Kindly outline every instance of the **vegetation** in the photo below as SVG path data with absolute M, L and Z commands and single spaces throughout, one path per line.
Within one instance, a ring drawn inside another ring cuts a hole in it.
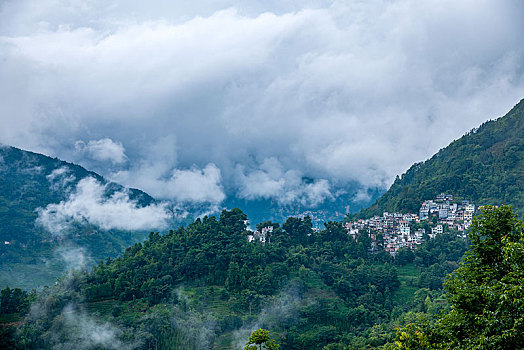
M 264 349 L 271 350 L 275 350 L 279 349 L 279 345 L 273 340 L 275 339 L 270 338 L 268 330 L 260 329 L 256 329 L 258 330 L 253 331 L 248 340 L 248 341 L 244 347 L 245 350 L 260 350 Z
M 96 247 L 102 237 L 114 243 L 114 249 L 100 250 L 104 257 L 115 253 L 89 270 L 71 271 L 51 286 L 32 293 L 7 287 L 0 292 L 0 348 L 27 349 L 83 348 L 88 349 L 121 348 L 152 349 L 336 349 L 524 349 L 524 302 L 522 286 L 524 262 L 524 226 L 508 206 L 488 207 L 474 221 L 468 240 L 448 231 L 412 250 L 400 250 L 394 258 L 381 249 L 372 255 L 369 236 L 363 232 L 353 240 L 340 222 L 325 222 L 323 230 L 314 230 L 311 218 L 288 218 L 282 225 L 269 221 L 258 224 L 257 228 L 274 227 L 266 242 L 248 242 L 247 217 L 240 209 L 224 210 L 219 217 L 207 216 L 163 235 L 152 232 L 144 242 L 132 245 L 118 258 L 115 252 L 127 241 L 117 231 L 107 236 L 84 237 Z M 522 100 L 509 114 L 498 120 L 489 122 L 442 150 L 427 162 L 413 166 L 372 208 L 361 213 L 366 216 L 381 211 L 416 211 L 422 199 L 431 198 L 443 191 L 481 203 L 515 203 L 522 213 L 523 163 L 522 116 L 524 105 Z M 48 193 L 49 185 L 43 174 L 58 168 L 60 161 L 40 158 L 9 148 L 1 149 L 0 166 L 13 166 L 12 173 L 20 182 L 13 185 L 0 176 L 0 212 L 9 213 L 20 226 L 20 242 L 26 238 L 28 251 L 50 252 L 53 244 L 26 222 L 34 219 L 34 205 L 59 200 L 58 194 Z M 3 245 L 0 253 L 5 262 L 29 265 L 30 256 Z M 43 192 L 42 197 L 29 196 L 34 203 L 22 209 L 15 204 L 23 194 Z M 48 170 L 34 170 L 29 177 L 24 174 L 35 164 Z
M 445 273 L 453 270 L 468 245 L 464 240 L 453 235 L 445 235 L 424 244 L 414 252 L 396 260 L 383 250 L 371 255 L 369 238 L 364 234 L 354 241 L 339 222 L 328 222 L 322 231 L 313 231 L 310 218 L 290 218 L 282 225 L 270 222 L 260 223 L 258 227 L 274 226 L 269 243 L 248 242 L 244 213 L 238 209 L 223 212 L 219 218 L 205 217 L 164 235 L 151 233 L 148 240 L 128 248 L 122 257 L 101 262 L 90 271 L 73 272 L 61 279 L 58 284 L 40 292 L 21 324 L 6 323 L 18 332 L 7 332 L 2 344 L 11 344 L 14 338 L 23 349 L 43 349 L 66 345 L 80 348 L 93 339 L 84 327 L 111 329 L 112 342 L 144 349 L 162 348 L 213 349 L 241 348 L 249 338 L 248 330 L 260 327 L 270 330 L 282 349 L 317 349 L 376 348 L 385 347 L 395 337 L 395 327 L 420 318 L 439 313 L 447 307 L 442 295 L 441 283 Z
M 450 311 L 434 320 L 411 324 L 399 330 L 395 344 L 398 349 L 519 349 L 524 348 L 524 294 L 522 288 L 522 281 L 524 277 L 524 223 L 516 218 L 510 206 L 484 208 L 481 215 L 474 219 L 473 227 L 470 235 L 471 247 L 460 266 L 445 282 L 446 296 L 451 306 Z
M 487 122 L 452 143 L 425 162 L 415 164 L 404 174 L 396 179 L 390 189 L 369 208 L 362 211 L 354 216 L 366 217 L 381 215 L 383 211 L 394 212 L 418 212 L 422 200 L 434 198 L 439 193 L 450 193 L 459 198 L 468 199 L 482 205 L 499 205 L 503 203 L 513 206 L 519 214 L 524 214 L 524 175 L 524 100 L 522 100 L 504 117 Z
M 0 287 L 13 284 L 30 289 L 52 282 L 65 271 L 65 265 L 56 259 L 57 238 L 34 223 L 38 216 L 36 209 L 65 200 L 81 179 L 89 176 L 104 184 L 108 183 L 102 177 L 79 166 L 53 158 L 7 146 L 0 146 Z M 80 224 L 59 238 L 61 246 L 83 247 L 94 259 L 103 259 L 108 256 L 117 256 L 128 246 L 144 238 L 148 234 L 131 233 L 118 230 L 102 230 L 95 226 L 87 224 Z M 141 206 L 152 202 L 153 198 L 138 190 L 130 190 L 130 197 L 137 200 Z M 109 196 L 116 191 L 120 191 L 124 187 L 110 182 L 105 193 Z M 49 175 L 58 170 L 68 168 L 63 178 L 53 180 Z

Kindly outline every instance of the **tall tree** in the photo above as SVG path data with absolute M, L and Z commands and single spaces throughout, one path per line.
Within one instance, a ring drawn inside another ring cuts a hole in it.
M 412 324 L 398 331 L 396 346 L 403 349 L 524 349 L 524 288 L 522 284 L 524 277 L 524 223 L 518 220 L 509 206 L 496 207 L 488 206 L 482 209 L 482 214 L 475 218 L 470 235 L 471 247 L 460 266 L 445 283 L 451 308 L 449 313 L 441 317 L 433 324 Z
M 253 331 L 248 340 L 248 341 L 244 347 L 244 350 L 260 350 L 264 349 L 271 350 L 275 350 L 279 349 L 279 345 L 269 336 L 269 331 L 262 329 L 258 329 Z

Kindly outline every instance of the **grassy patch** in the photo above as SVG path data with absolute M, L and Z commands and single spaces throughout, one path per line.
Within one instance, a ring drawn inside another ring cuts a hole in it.
M 0 286 L 2 289 L 9 285 L 12 288 L 20 288 L 26 290 L 30 290 L 34 288 L 39 288 L 53 283 L 60 276 L 65 272 L 64 268 L 58 264 L 54 264 L 18 264 L 0 265 Z
M 404 266 L 397 267 L 398 277 L 401 284 L 400 288 L 395 292 L 394 299 L 395 303 L 400 306 L 407 305 L 411 304 L 413 300 L 414 294 L 419 288 L 415 286 L 415 284 L 420 274 L 420 269 L 413 264 L 408 264 Z

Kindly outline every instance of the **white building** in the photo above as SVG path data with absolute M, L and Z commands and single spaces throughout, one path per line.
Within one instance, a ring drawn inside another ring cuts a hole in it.
M 432 230 L 432 234 L 442 234 L 443 232 L 443 225 L 441 224 L 439 224 L 437 225 L 430 230 Z

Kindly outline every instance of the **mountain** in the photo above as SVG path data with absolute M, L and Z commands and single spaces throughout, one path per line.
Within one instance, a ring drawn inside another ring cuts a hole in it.
M 340 222 L 330 222 L 322 231 L 314 231 L 310 219 L 289 218 L 283 225 L 265 222 L 266 242 L 247 239 L 254 234 L 246 229 L 246 216 L 239 208 L 228 211 L 224 210 L 219 217 L 206 217 L 162 235 L 153 233 L 146 241 L 130 246 L 121 257 L 105 260 L 89 271 L 73 271 L 53 286 L 23 300 L 23 293 L 3 290 L 0 297 L 5 296 L 9 304 L 0 316 L 0 346 L 16 349 L 212 349 L 242 349 L 251 331 L 259 327 L 270 330 L 282 349 L 378 349 L 393 338 L 398 325 L 417 317 L 413 312 L 427 311 L 429 316 L 440 312 L 445 306 L 442 302 L 442 277 L 456 267 L 467 246 L 466 241 L 452 234 L 443 234 L 427 242 L 411 254 L 411 264 L 403 266 L 382 249 L 376 255 L 370 252 L 371 239 L 364 233 L 354 241 Z M 24 320 L 12 312 L 19 310 L 23 314 L 29 302 L 34 304 Z M 19 328 L 15 331 L 13 326 L 18 320 Z
M 380 214 L 384 211 L 417 212 L 423 200 L 433 198 L 440 193 L 449 193 L 460 199 L 469 199 L 480 205 L 498 205 L 505 204 L 513 206 L 518 214 L 524 214 L 524 98 L 503 117 L 486 122 L 452 143 L 424 162 L 414 164 L 406 173 L 396 179 L 390 189 L 371 206 L 357 214 L 358 217 L 368 217 Z
M 53 210 L 53 205 L 63 204 L 76 195 L 80 183 L 93 185 L 88 190 L 97 189 L 103 191 L 101 196 L 107 199 L 117 194 L 121 200 L 126 199 L 138 207 L 145 207 L 155 202 L 153 198 L 144 192 L 134 189 L 127 189 L 77 165 L 65 162 L 58 159 L 8 146 L 0 146 L 0 285 L 13 284 L 25 287 L 35 287 L 43 283 L 50 283 L 66 269 L 64 260 L 91 258 L 96 260 L 119 254 L 129 245 L 146 238 L 144 232 L 134 233 L 119 229 L 103 229 L 85 220 L 69 220 L 69 227 L 62 227 Z M 41 220 L 44 213 L 55 220 L 44 225 Z M 70 254 L 84 254 L 77 257 Z

